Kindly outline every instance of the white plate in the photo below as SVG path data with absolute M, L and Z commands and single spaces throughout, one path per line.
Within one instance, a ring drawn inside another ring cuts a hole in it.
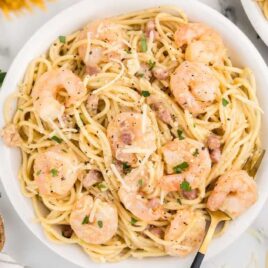
M 90 20 L 114 15 L 135 10 L 152 7 L 159 5 L 175 5 L 179 6 L 184 10 L 191 20 L 204 22 L 215 28 L 222 36 L 229 50 L 229 53 L 234 63 L 240 66 L 248 66 L 255 72 L 257 83 L 259 100 L 267 116 L 268 113 L 268 100 L 267 91 L 268 83 L 267 68 L 262 58 L 257 50 L 245 35 L 233 24 L 218 12 L 199 2 L 191 0 L 137 0 L 133 1 L 119 0 L 114 1 L 108 0 L 99 0 L 97 1 L 85 1 L 81 2 L 67 9 L 52 19 L 33 35 L 19 53 L 10 68 L 3 85 L 0 95 L 0 107 L 3 107 L 4 99 L 16 89 L 17 85 L 21 80 L 30 61 L 45 51 L 53 41 L 60 35 L 68 34 L 78 29 L 84 25 Z M 45 244 L 52 250 L 71 262 L 83 267 L 112 267 L 121 268 L 126 267 L 133 268 L 139 265 L 149 265 L 156 268 L 165 267 L 181 267 L 191 262 L 191 257 L 183 259 L 169 257 L 161 258 L 153 258 L 141 260 L 132 259 L 116 264 L 95 264 L 90 259 L 78 246 L 68 245 L 61 245 L 55 244 L 47 239 L 44 234 L 40 225 L 33 222 L 34 214 L 31 201 L 22 195 L 17 178 L 18 169 L 20 164 L 20 155 L 18 150 L 7 148 L 1 142 L 0 153 L 1 158 L 0 173 L 2 181 L 8 196 L 18 214 L 30 230 Z M 261 210 L 268 195 L 268 170 L 263 168 L 267 165 L 267 159 L 266 157 L 258 175 L 259 197 L 258 202 L 242 216 L 231 224 L 227 232 L 221 237 L 213 241 L 206 257 L 209 258 L 220 252 L 229 245 L 243 233 L 253 221 Z M 268 117 L 263 118 L 262 129 L 262 136 L 267 138 L 267 123 Z M 0 121 L 0 127 L 5 123 L 1 112 Z M 267 140 L 262 139 L 265 149 L 267 146 Z
M 260 37 L 264 42 L 268 47 L 268 19 L 266 19 L 262 11 L 262 10 L 258 4 L 255 0 L 241 0 L 242 5 L 252 25 Z

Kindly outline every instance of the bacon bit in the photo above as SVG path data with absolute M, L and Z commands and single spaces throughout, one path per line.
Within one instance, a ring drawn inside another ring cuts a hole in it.
M 210 150 L 210 156 L 213 163 L 218 163 L 220 161 L 221 155 L 221 146 L 220 137 L 214 134 L 211 134 L 208 138 L 207 143 L 208 147 Z
M 147 38 L 149 38 L 151 34 L 152 33 L 154 37 L 154 40 L 159 39 L 159 33 L 157 32 L 155 22 L 152 20 L 151 20 L 147 22 L 145 29 L 145 33 Z
M 95 115 L 97 113 L 99 101 L 99 97 L 97 95 L 93 95 L 91 93 L 88 97 L 86 104 L 86 107 L 88 111 L 89 111 L 91 115 Z
M 221 150 L 219 149 L 213 149 L 215 150 L 211 150 L 210 153 L 210 157 L 213 163 L 218 163 L 220 161 L 221 155 Z
M 163 229 L 159 228 L 160 227 L 155 227 L 151 226 L 150 228 L 149 226 L 149 231 L 155 235 L 156 236 L 160 238 L 163 238 L 164 237 L 164 233 Z
M 91 187 L 93 185 L 97 183 L 102 181 L 103 177 L 101 172 L 97 170 L 90 170 L 84 178 L 83 177 L 82 183 L 83 187 L 87 188 L 87 189 Z
M 18 132 L 17 127 L 13 124 L 7 124 L 0 132 L 0 138 L 1 136 L 3 140 L 6 145 L 10 147 L 17 147 L 21 145 L 22 140 Z
M 161 120 L 165 123 L 170 124 L 172 123 L 172 117 L 169 111 L 165 108 L 163 103 L 159 101 L 157 102 L 152 102 L 150 106 L 151 106 L 152 110 L 154 110 L 159 118 Z
M 194 190 L 188 191 L 182 190 L 182 193 L 183 197 L 189 200 L 193 200 L 197 198 L 198 194 L 198 190 L 196 189 L 192 189 Z
M 71 238 L 71 237 L 73 233 L 73 231 L 70 225 L 63 225 L 62 230 L 62 235 L 66 238 Z
M 207 141 L 208 148 L 211 150 L 218 149 L 221 147 L 220 137 L 214 134 L 210 134 Z
M 96 66 L 92 66 L 88 65 L 86 67 L 86 73 L 89 75 L 95 75 L 99 73 L 100 72 L 100 68 Z
M 153 74 L 156 79 L 161 80 L 166 80 L 168 78 L 169 74 L 169 72 L 167 70 L 160 67 L 157 67 L 153 69 Z

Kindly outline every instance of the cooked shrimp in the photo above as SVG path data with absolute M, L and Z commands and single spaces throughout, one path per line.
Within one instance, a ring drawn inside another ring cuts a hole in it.
M 146 115 L 146 124 L 143 130 L 143 115 L 138 113 L 126 112 L 122 112 L 115 117 L 109 124 L 107 128 L 107 135 L 109 140 L 111 144 L 112 150 L 116 159 L 123 162 L 127 162 L 130 164 L 135 164 L 137 159 L 134 153 L 125 152 L 125 149 L 133 147 L 134 149 L 151 151 L 155 150 L 156 146 L 156 136 L 152 128 L 150 120 Z
M 107 202 L 102 201 L 99 199 L 93 200 L 92 196 L 84 196 L 78 199 L 70 215 L 70 224 L 78 238 L 88 243 L 93 244 L 103 244 L 107 242 L 116 234 L 118 226 L 118 215 L 116 207 L 112 204 Z
M 204 112 L 206 107 L 212 104 L 216 97 L 219 92 L 219 82 L 210 68 L 204 64 L 200 63 L 185 61 L 176 69 L 174 74 L 171 75 L 170 88 L 177 102 L 186 110 L 194 114 L 199 114 Z
M 167 192 L 172 191 L 177 191 L 181 189 L 181 184 L 184 180 L 189 183 L 191 190 L 197 189 L 201 187 L 206 179 L 211 169 L 211 162 L 208 150 L 203 143 L 187 138 L 183 140 L 176 139 L 168 143 L 162 147 L 162 151 L 166 165 L 166 169 L 167 173 L 173 175 L 168 175 L 164 176 L 160 182 L 160 187 Z
M 39 190 L 40 195 L 51 196 L 56 195 L 65 195 L 70 191 L 77 179 L 78 173 L 78 161 L 76 156 L 70 151 L 68 151 L 61 145 L 50 147 L 50 148 L 44 152 L 38 154 L 35 159 L 34 164 L 34 178 Z
M 81 33 L 79 37 L 80 40 L 87 38 L 94 39 L 98 39 L 104 42 L 109 44 L 114 47 L 114 50 L 107 53 L 108 59 L 113 58 L 117 58 L 119 54 L 116 51 L 116 49 L 124 48 L 125 44 L 122 41 L 123 38 L 122 29 L 120 25 L 113 23 L 108 20 L 98 20 L 88 24 L 85 28 Z M 95 67 L 101 62 L 105 60 L 105 49 L 102 47 L 94 45 L 91 45 L 91 49 L 88 51 L 89 55 L 86 55 L 87 51 L 87 45 L 81 45 L 78 50 L 79 55 L 84 61 L 86 60 L 85 64 L 88 66 Z
M 187 45 L 185 53 L 185 59 L 191 61 L 206 63 L 206 64 L 213 63 L 211 64 L 218 63 L 222 63 L 224 58 L 226 54 L 226 49 L 223 43 L 222 39 L 219 34 L 212 29 L 206 25 L 201 23 L 187 23 L 189 24 L 184 24 L 179 27 L 175 33 L 174 39 L 177 46 L 180 47 Z
M 43 120 L 48 121 L 58 118 L 63 115 L 65 107 L 74 104 L 83 98 L 86 93 L 86 89 L 83 84 L 80 78 L 74 74 L 71 70 L 62 68 L 49 71 L 45 73 L 37 80 L 35 85 L 32 91 L 32 96 L 34 104 L 34 108 L 39 115 Z M 57 99 L 57 95 L 61 89 L 65 89 L 67 92 L 69 98 L 67 100 L 65 104 L 61 104 Z
M 205 233 L 206 223 L 205 216 L 200 212 L 196 210 L 196 211 L 186 208 L 178 211 L 170 225 L 167 229 L 165 235 L 165 240 L 172 241 L 171 245 L 166 246 L 166 250 L 167 254 L 174 256 L 185 256 L 196 250 L 201 243 L 204 237 Z
M 207 203 L 207 207 L 212 211 L 220 210 L 235 218 L 242 214 L 242 213 L 256 202 L 258 196 L 256 183 L 253 178 L 248 175 L 246 171 L 242 170 L 236 171 L 230 171 L 224 174 L 219 178 L 215 187 L 209 197 Z
M 0 132 L 0 136 L 1 136 L 4 142 L 7 146 L 14 147 L 20 146 L 22 142 L 22 140 L 19 134 L 17 127 L 13 124 L 7 124 Z
M 121 201 L 128 210 L 132 213 L 138 218 L 146 222 L 157 220 L 161 217 L 163 212 L 162 207 L 158 198 L 149 199 L 145 199 L 142 193 L 142 189 L 148 179 L 148 174 L 145 169 L 140 169 L 138 168 L 131 171 L 124 179 L 126 186 L 124 185 L 121 186 L 118 192 Z

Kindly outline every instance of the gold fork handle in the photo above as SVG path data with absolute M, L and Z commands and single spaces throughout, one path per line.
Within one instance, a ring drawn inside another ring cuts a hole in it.
M 207 250 L 209 244 L 212 239 L 215 232 L 217 226 L 219 222 L 220 221 L 216 219 L 212 219 L 212 221 L 211 222 L 207 233 L 199 250 L 200 253 L 205 254 Z

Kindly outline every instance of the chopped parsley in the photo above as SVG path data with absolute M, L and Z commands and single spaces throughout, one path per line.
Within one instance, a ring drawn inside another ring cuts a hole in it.
M 36 173 L 37 177 L 38 176 L 41 174 L 41 170 L 38 170 Z
M 131 217 L 131 222 L 130 220 L 131 225 L 135 225 L 137 222 L 137 220 L 135 218 Z
M 147 50 L 147 40 L 145 35 L 143 34 L 141 38 L 141 42 L 140 40 L 141 44 L 141 50 L 142 52 L 146 52 Z
M 0 86 L 1 86 L 4 80 L 7 73 L 6 72 L 2 72 L 0 69 Z
M 124 173 L 129 173 L 131 171 L 131 167 L 127 162 L 123 162 L 122 165 L 123 165 L 123 169 Z
M 103 221 L 99 220 L 98 222 L 97 220 L 97 223 L 100 229 L 101 228 L 103 227 Z
M 138 184 L 141 188 L 143 185 L 143 180 L 141 178 L 138 182 Z
M 189 181 L 188 183 L 185 179 L 180 185 L 181 190 L 187 191 L 191 191 L 191 187 L 189 183 Z
M 177 132 L 179 139 L 181 140 L 185 139 L 185 135 L 183 131 L 180 129 L 178 129 Z
M 105 184 L 103 183 L 99 183 L 98 185 L 97 183 L 97 188 L 101 191 L 105 191 L 107 188 Z
M 51 141 L 52 140 L 58 143 L 59 144 L 61 144 L 63 140 L 63 139 L 60 138 L 55 135 L 51 137 Z
M 18 108 L 19 111 L 23 112 L 23 109 L 22 108 Z
M 52 176 L 54 177 L 58 175 L 58 170 L 56 169 L 51 169 L 50 171 Z
M 222 105 L 225 107 L 230 103 L 224 98 L 222 100 Z
M 143 91 L 142 90 L 141 95 L 145 97 L 149 97 L 150 96 L 150 92 L 148 91 Z
M 178 174 L 182 172 L 189 167 L 189 164 L 186 162 L 182 162 L 182 163 L 174 167 L 173 166 L 173 171 Z
M 126 49 L 125 48 L 125 52 L 129 54 L 133 53 L 132 52 L 130 48 Z
M 199 150 L 196 148 L 192 155 L 196 157 L 197 156 L 199 155 Z
M 59 41 L 64 44 L 66 43 L 66 37 L 64 36 L 59 36 Z
M 151 60 L 148 61 L 149 70 L 151 70 L 155 67 L 156 63 L 157 62 L 154 62 Z
M 181 205 L 182 205 L 181 201 L 178 197 L 177 202 L 178 203 Z
M 145 76 L 144 75 L 143 73 L 137 73 L 136 76 L 141 78 Z
M 82 225 L 90 223 L 89 222 L 89 216 L 85 216 L 82 222 Z

